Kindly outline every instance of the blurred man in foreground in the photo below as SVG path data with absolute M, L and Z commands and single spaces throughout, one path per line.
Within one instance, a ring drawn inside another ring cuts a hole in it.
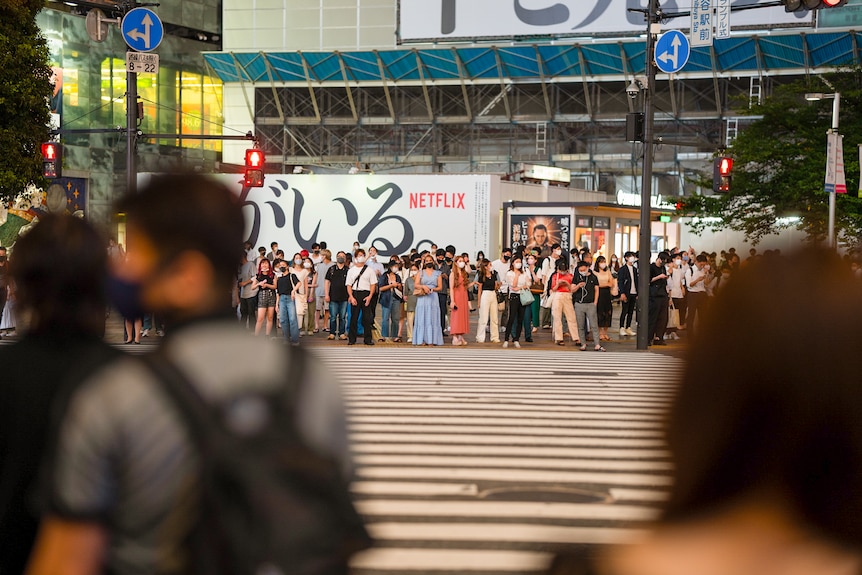
M 71 399 L 59 429 L 58 447 L 47 467 L 46 514 L 29 570 L 30 575 L 174 573 L 206 572 L 192 559 L 186 542 L 199 525 L 201 488 L 210 476 L 201 477 L 202 459 L 179 407 L 166 392 L 171 381 L 159 378 L 143 362 L 130 358 L 115 362 L 87 381 Z M 114 302 L 124 315 L 145 310 L 161 313 L 172 326 L 160 353 L 213 411 L 224 410 L 231 424 L 243 429 L 259 424 L 260 403 L 240 401 L 256 392 L 278 397 L 294 365 L 284 346 L 249 337 L 230 309 L 230 296 L 241 254 L 244 224 L 237 198 L 228 189 L 202 176 L 156 176 L 140 194 L 125 198 L 117 208 L 127 216 L 127 264 L 111 283 Z M 339 386 L 315 365 L 307 366 L 295 407 L 297 433 L 315 450 L 339 463 L 345 490 L 349 471 L 348 448 Z M 210 548 L 211 557 L 217 558 L 222 549 Z M 234 413 L 232 405 L 244 406 Z

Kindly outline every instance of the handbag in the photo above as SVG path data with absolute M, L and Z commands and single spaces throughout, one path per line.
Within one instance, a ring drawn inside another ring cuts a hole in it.
M 519 293 L 520 302 L 522 306 L 527 306 L 532 304 L 535 299 L 531 291 L 522 289 Z
M 679 310 L 671 303 L 670 307 L 669 305 L 667 328 L 670 329 L 677 329 L 680 327 L 680 323 Z
M 499 291 L 496 292 L 496 299 L 498 304 L 503 304 L 506 300 L 507 295 Z

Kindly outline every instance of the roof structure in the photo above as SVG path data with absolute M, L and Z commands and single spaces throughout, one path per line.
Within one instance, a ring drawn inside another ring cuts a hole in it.
M 551 82 L 590 79 L 598 81 L 617 81 L 644 74 L 646 39 L 640 38 L 549 44 L 485 45 L 401 48 L 390 50 L 310 52 L 217 52 L 203 54 L 207 62 L 223 82 L 263 83 L 270 84 L 385 83 L 406 84 L 459 82 L 486 83 L 502 81 Z M 694 47 L 687 65 L 675 76 L 680 79 L 729 75 L 787 75 L 823 72 L 837 66 L 860 64 L 860 32 L 852 30 L 821 32 L 781 32 L 717 39 L 712 47 Z

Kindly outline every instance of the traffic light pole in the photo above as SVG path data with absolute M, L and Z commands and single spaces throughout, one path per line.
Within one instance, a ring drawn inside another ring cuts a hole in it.
M 126 97 L 126 130 L 127 152 L 127 163 L 126 167 L 127 173 L 126 188 L 127 194 L 135 194 L 137 190 L 137 157 L 136 153 L 137 133 L 137 73 L 127 70 L 126 79 L 127 86 Z M 127 0 L 124 5 L 124 16 L 138 5 L 137 0 Z
M 649 299 L 651 252 L 651 188 L 653 171 L 654 151 L 654 117 L 653 96 L 655 89 L 656 71 L 653 60 L 653 55 L 656 37 L 652 29 L 653 24 L 659 22 L 658 16 L 660 12 L 658 0 L 650 0 L 647 16 L 646 72 L 647 84 L 644 93 L 644 113 L 643 166 L 641 192 L 640 221 L 640 231 L 638 255 L 638 268 L 639 276 L 637 288 L 637 307 L 638 319 L 637 350 L 647 350 L 649 345 Z

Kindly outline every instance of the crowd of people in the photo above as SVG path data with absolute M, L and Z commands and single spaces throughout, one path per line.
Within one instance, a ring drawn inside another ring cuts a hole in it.
M 540 247 L 504 248 L 494 261 L 480 251 L 474 259 L 452 246 L 413 249 L 407 254 L 382 256 L 373 245 L 366 250 L 355 241 L 351 249 L 337 251 L 334 256 L 326 242 L 313 243 L 310 250 L 301 249 L 288 259 L 277 242 L 271 242 L 269 250 L 246 243 L 233 301 L 242 324 L 257 335 L 275 337 L 280 329 L 284 342 L 298 346 L 301 337 L 323 332 L 329 340 L 345 340 L 352 346 L 360 337 L 366 346 L 384 342 L 409 343 L 418 346 L 440 346 L 449 336 L 452 346 L 467 346 L 469 341 L 519 347 L 522 341 L 531 343 L 538 330 L 550 330 L 555 344 L 564 347 L 568 339 L 579 350 L 606 351 L 606 342 L 635 336 L 639 278 L 638 254 L 631 251 L 608 258 L 584 248 L 567 251 L 553 243 L 544 258 Z M 754 260 L 781 255 L 777 249 L 758 254 L 753 247 L 744 261 L 734 248 L 718 253 L 699 252 L 691 248 L 662 251 L 649 266 L 649 316 L 641 329 L 648 329 L 650 345 L 665 345 L 666 339 L 677 339 L 686 329 L 692 334 L 709 301 L 722 290 L 731 276 Z M 474 333 L 470 333 L 471 313 L 478 313 Z

